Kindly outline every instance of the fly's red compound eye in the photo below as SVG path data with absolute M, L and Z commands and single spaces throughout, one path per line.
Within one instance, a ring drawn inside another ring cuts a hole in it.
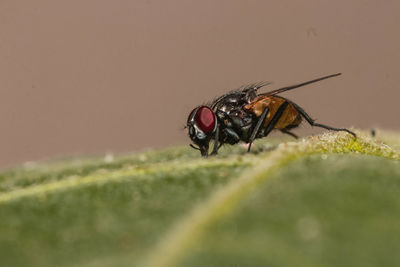
M 194 118 L 195 121 L 199 128 L 205 133 L 209 133 L 213 131 L 215 127 L 216 121 L 215 116 L 213 112 L 210 108 L 206 106 L 201 106 L 203 107 L 199 107 Z

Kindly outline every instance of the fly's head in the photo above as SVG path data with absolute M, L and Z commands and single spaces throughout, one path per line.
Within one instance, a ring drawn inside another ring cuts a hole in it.
M 200 106 L 191 111 L 187 121 L 188 135 L 195 145 L 190 144 L 194 148 L 200 150 L 202 156 L 207 158 L 208 154 L 209 145 L 210 141 L 215 134 L 217 127 L 217 118 L 211 108 L 207 106 Z M 197 145 L 198 147 L 194 146 Z

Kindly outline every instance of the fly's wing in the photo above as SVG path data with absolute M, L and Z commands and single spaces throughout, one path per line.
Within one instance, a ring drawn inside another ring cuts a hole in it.
M 257 83 L 254 83 L 242 86 L 235 90 L 229 92 L 213 100 L 210 104 L 211 108 L 213 109 L 219 105 L 220 103 L 228 101 L 228 102 L 247 103 L 251 102 L 257 95 L 257 90 L 260 88 L 270 84 L 269 82 L 261 82 Z
M 265 93 L 259 94 L 261 95 L 270 96 L 274 95 L 287 91 L 297 88 L 313 83 L 323 80 L 341 75 L 341 73 L 336 73 L 338 74 L 334 74 L 326 76 L 312 80 L 298 84 L 285 87 L 271 91 Z

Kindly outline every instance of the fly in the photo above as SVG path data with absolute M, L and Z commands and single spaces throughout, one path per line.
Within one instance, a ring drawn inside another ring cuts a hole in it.
M 202 156 L 207 157 L 208 155 L 210 140 L 214 141 L 213 147 L 211 155 L 217 154 L 219 148 L 225 144 L 235 144 L 242 141 L 249 144 L 248 151 L 250 151 L 252 143 L 256 139 L 268 136 L 272 130 L 278 130 L 295 138 L 299 138 L 291 130 L 297 127 L 302 123 L 303 119 L 312 126 L 319 127 L 334 131 L 344 131 L 356 137 L 355 133 L 345 128 L 337 128 L 315 122 L 299 105 L 288 99 L 278 95 L 278 94 L 313 83 L 323 80 L 341 75 L 341 73 L 337 73 L 294 85 L 289 86 L 263 93 L 258 94 L 259 89 L 270 83 L 259 83 L 248 85 L 227 93 L 217 98 L 207 105 L 199 106 L 192 110 L 187 121 L 188 134 L 195 145 L 191 144 L 190 146 L 196 149 L 200 150 Z

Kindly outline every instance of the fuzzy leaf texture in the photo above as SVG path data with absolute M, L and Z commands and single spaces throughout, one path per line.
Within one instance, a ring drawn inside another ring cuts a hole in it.
M 177 147 L 116 157 L 109 155 L 103 158 L 75 158 L 49 162 L 27 164 L 23 167 L 0 172 L 0 252 L 1 266 L 200 266 L 400 266 L 400 135 L 380 131 L 376 139 L 358 130 L 357 140 L 345 133 L 326 133 L 294 142 L 290 139 L 267 138 L 255 143 L 252 153 L 247 154 L 245 147 L 238 145 L 221 149 L 220 156 L 202 159 L 198 152 L 187 147 Z

